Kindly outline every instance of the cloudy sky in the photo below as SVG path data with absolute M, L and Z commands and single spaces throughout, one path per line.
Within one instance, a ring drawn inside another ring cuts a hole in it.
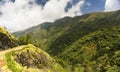
M 0 26 L 6 27 L 6 28 L 12 32 L 13 32 L 21 30 L 28 28 L 32 26 L 34 26 L 47 21 L 47 22 L 51 22 L 55 21 L 55 20 L 66 16 L 70 16 L 72 17 L 85 14 L 85 13 L 94 12 L 102 12 L 111 11 L 120 10 L 120 0 L 0 0 Z

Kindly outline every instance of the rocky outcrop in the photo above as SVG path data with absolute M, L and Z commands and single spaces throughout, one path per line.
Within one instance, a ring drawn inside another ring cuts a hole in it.
M 17 41 L 8 31 L 3 28 L 0 27 L 0 50 L 6 50 L 6 49 L 14 47 L 18 45 L 17 42 Z
M 47 53 L 39 48 L 36 47 L 30 44 L 22 46 L 20 46 L 16 47 L 12 49 L 10 49 L 10 51 L 5 54 L 6 59 L 8 68 L 13 72 L 67 72 L 61 65 L 57 63 L 55 59 L 54 59 Z

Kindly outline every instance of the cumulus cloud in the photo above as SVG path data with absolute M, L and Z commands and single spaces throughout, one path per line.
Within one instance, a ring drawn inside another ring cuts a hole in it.
M 17 0 L 14 2 L 9 1 L 11 0 L 5 0 L 5 4 L 4 4 L 0 6 L 0 10 L 2 13 L 2 15 L 0 17 L 0 26 L 4 26 L 8 28 L 11 32 L 22 30 L 27 28 L 33 26 L 37 25 L 43 22 L 49 21 L 53 22 L 55 20 L 59 18 L 61 18 L 65 16 L 73 16 L 80 15 L 82 14 L 81 9 L 81 8 L 84 4 L 85 3 L 84 0 L 80 0 L 78 4 L 77 2 L 76 6 L 75 4 L 66 14 L 65 10 L 64 10 L 68 2 L 72 0 L 49 0 L 45 5 L 43 9 L 41 5 L 36 4 L 35 0 Z
M 105 11 L 110 11 L 119 10 L 120 8 L 120 0 L 106 0 L 105 7 Z
M 82 10 L 83 5 L 84 7 L 85 1 L 81 0 L 83 1 L 81 1 L 75 5 L 73 6 L 72 7 L 72 8 L 68 10 L 67 15 L 68 16 L 72 16 L 73 17 L 79 15 L 81 15 L 83 13 L 81 12 Z

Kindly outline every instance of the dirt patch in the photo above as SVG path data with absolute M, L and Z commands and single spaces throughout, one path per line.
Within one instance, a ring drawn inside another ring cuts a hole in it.
M 4 66 L 5 66 L 6 63 L 5 60 L 0 60 L 0 68 Z

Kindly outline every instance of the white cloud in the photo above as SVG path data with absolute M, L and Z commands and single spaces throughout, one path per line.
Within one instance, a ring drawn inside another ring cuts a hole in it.
M 67 14 L 68 16 L 72 16 L 72 17 L 77 15 L 81 15 L 82 14 L 81 9 L 82 11 L 82 6 L 86 3 L 84 2 L 86 1 L 82 0 L 74 6 L 70 9 L 69 9 Z
M 120 8 L 120 0 L 106 0 L 105 7 L 105 11 L 112 11 L 119 10 Z
M 6 3 L 4 5 L 0 6 L 0 11 L 3 13 L 1 17 L 0 18 L 0 26 L 6 26 L 9 30 L 13 32 L 14 31 L 22 30 L 32 26 L 34 26 L 43 22 L 50 21 L 54 21 L 56 19 L 66 16 L 71 16 L 80 15 L 82 14 L 81 11 L 80 7 L 82 7 L 84 3 L 84 0 L 80 0 L 78 4 L 74 6 L 73 6 L 66 14 L 64 10 L 67 4 L 67 2 L 71 1 L 69 0 L 51 0 L 47 2 L 43 9 L 42 8 L 41 6 L 36 4 L 34 1 L 35 0 L 17 0 L 13 3 L 9 1 L 11 0 L 6 0 Z M 30 1 L 34 3 L 30 4 L 29 3 Z

